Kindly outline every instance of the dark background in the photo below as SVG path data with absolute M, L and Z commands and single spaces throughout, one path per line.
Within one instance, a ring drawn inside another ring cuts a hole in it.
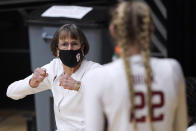
M 29 47 L 28 34 L 28 26 L 25 20 L 26 18 L 32 11 L 45 5 L 56 3 L 77 3 L 77 0 L 64 1 L 60 1 L 34 2 L 31 3 L 25 2 L 18 4 L 17 3 L 13 4 L 15 0 L 6 0 L 11 3 L 1 3 L 5 1 L 0 1 L 0 57 L 1 61 L 0 68 L 0 77 L 1 81 L 0 92 L 0 108 L 12 108 L 23 109 L 34 110 L 34 100 L 33 95 L 27 97 L 19 101 L 15 101 L 10 99 L 6 97 L 6 92 L 8 85 L 14 81 L 19 80 L 24 78 L 31 73 L 31 68 Z M 182 66 L 185 76 L 196 76 L 196 27 L 196 0 L 163 0 L 164 3 L 168 9 L 167 13 L 168 17 L 167 24 L 168 40 L 166 44 L 168 51 L 168 57 L 174 58 L 178 60 Z M 115 3 L 106 1 L 102 3 L 96 1 L 92 2 L 84 1 L 86 4 L 90 4 L 111 5 Z
M 183 68 L 185 76 L 195 76 L 196 78 L 196 1 L 194 0 L 169 0 L 167 1 L 168 7 L 168 45 L 167 45 L 169 57 L 176 58 L 181 64 Z

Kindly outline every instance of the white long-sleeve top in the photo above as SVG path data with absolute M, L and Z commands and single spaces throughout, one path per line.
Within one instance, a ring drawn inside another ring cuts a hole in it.
M 57 131 L 84 131 L 85 129 L 84 115 L 83 106 L 83 76 L 85 76 L 88 71 L 98 67 L 100 67 L 100 65 L 91 61 L 83 60 L 79 68 L 76 72 L 71 75 L 72 78 L 82 83 L 80 88 L 79 91 L 68 90 L 63 88 L 64 87 L 59 86 L 59 80 L 60 76 L 64 73 L 62 63 L 60 59 L 59 58 L 55 58 L 48 64 L 41 68 L 45 68 L 48 74 L 48 78 L 47 76 L 41 84 L 36 88 L 31 88 L 29 84 L 29 80 L 31 79 L 32 75 L 31 75 L 24 79 L 15 82 L 10 85 L 9 86 L 7 90 L 7 96 L 13 99 L 17 100 L 23 98 L 28 95 L 47 90 L 51 90 L 53 95 L 54 101 L 54 110 L 57 127 Z
M 120 59 L 108 64 L 101 68 L 96 69 L 86 75 L 87 79 L 84 78 L 85 87 L 84 93 L 85 111 L 87 127 L 86 131 L 104 131 L 104 114 L 107 120 L 108 126 L 108 131 L 134 131 L 133 126 L 131 122 L 130 107 L 131 107 L 130 103 L 129 88 L 123 63 L 124 62 Z M 150 63 L 152 70 L 152 108 L 153 118 L 152 123 L 155 131 L 185 131 L 187 127 L 187 118 L 185 94 L 185 88 L 184 79 L 181 68 L 177 61 L 173 59 L 165 59 L 151 58 Z M 133 78 L 134 82 L 134 87 L 135 93 L 134 97 L 136 108 L 136 112 L 135 114 L 137 122 L 137 131 L 151 131 L 150 124 L 146 122 L 147 112 L 147 91 L 145 81 L 145 71 L 142 58 L 140 55 L 136 55 L 129 58 L 130 66 L 131 64 Z
M 189 127 L 188 127 L 186 131 L 196 131 L 196 123 L 194 124 Z

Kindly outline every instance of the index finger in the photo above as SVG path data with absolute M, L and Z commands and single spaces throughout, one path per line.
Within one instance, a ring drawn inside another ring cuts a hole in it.
M 40 75 L 45 77 L 46 76 L 48 75 L 47 70 L 45 68 L 41 68 Z

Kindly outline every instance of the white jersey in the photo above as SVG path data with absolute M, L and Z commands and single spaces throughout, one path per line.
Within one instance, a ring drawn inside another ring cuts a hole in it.
M 196 131 L 196 123 L 192 125 L 193 126 L 188 127 L 186 131 Z
M 32 76 L 32 75 L 28 77 L 23 80 L 17 81 L 11 84 L 8 88 L 7 92 L 7 96 L 13 99 L 19 99 L 23 98 L 27 95 L 33 94 L 46 90 L 51 90 L 53 95 L 54 101 L 54 110 L 57 127 L 57 131 L 84 131 L 85 129 L 84 115 L 83 106 L 83 86 L 80 87 L 79 91 L 75 91 L 62 88 L 64 87 L 59 86 L 59 80 L 60 76 L 64 74 L 62 63 L 60 59 L 59 58 L 55 58 L 48 64 L 42 67 L 46 69 L 46 70 L 48 74 L 48 78 L 47 76 L 41 84 L 36 88 L 31 88 L 29 84 L 29 81 Z M 81 82 L 83 85 L 83 76 L 85 76 L 88 71 L 98 67 L 100 67 L 100 65 L 91 61 L 83 60 L 78 70 L 70 76 L 74 79 Z
M 85 91 L 84 95 L 85 105 L 85 111 L 87 127 L 86 131 L 103 131 L 104 125 L 104 117 L 105 115 L 107 120 L 108 126 L 108 131 L 134 131 L 133 126 L 131 122 L 130 108 L 130 104 L 129 89 L 124 67 L 123 63 L 124 62 L 120 59 L 108 64 L 101 68 L 94 70 L 86 75 L 88 79 L 85 79 Z M 151 58 L 150 64 L 152 69 L 153 78 L 152 79 L 152 121 L 155 131 L 185 131 L 187 127 L 186 101 L 185 100 L 185 87 L 184 80 L 180 65 L 179 66 L 178 62 L 172 59 L 165 59 Z M 135 92 L 134 96 L 136 108 L 136 115 L 137 127 L 138 131 L 151 131 L 150 126 L 148 122 L 146 122 L 147 112 L 147 103 L 146 101 L 148 97 L 146 93 L 147 92 L 144 78 L 145 74 L 145 70 L 143 64 L 141 55 L 136 55 L 129 58 L 129 60 L 131 63 L 132 73 L 134 81 L 134 88 Z

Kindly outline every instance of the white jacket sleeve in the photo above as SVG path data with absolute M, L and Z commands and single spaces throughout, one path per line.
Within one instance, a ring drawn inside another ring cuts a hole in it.
M 7 91 L 7 96 L 15 100 L 21 99 L 28 95 L 37 93 L 38 92 L 39 92 L 50 89 L 51 88 L 50 85 L 49 76 L 44 79 L 39 85 L 38 87 L 34 88 L 30 87 L 29 82 L 29 81 L 32 77 L 32 75 L 31 75 L 26 78 L 22 80 L 16 81 L 9 85 Z M 48 64 L 44 66 L 41 68 L 45 68 L 48 72 L 49 68 L 49 65 L 51 64 Z
M 84 78 L 83 84 L 84 88 L 84 105 L 85 115 L 86 127 L 86 131 L 103 131 L 104 127 L 104 116 L 101 98 L 100 93 L 100 87 L 99 78 L 95 77 L 96 76 L 97 76 L 95 71 L 92 71 L 88 73 L 87 74 Z
M 28 95 L 38 93 L 36 92 L 40 92 L 45 90 L 50 89 L 49 82 L 46 77 L 42 83 L 40 83 L 40 85 L 36 88 L 34 88 L 30 87 L 29 82 L 30 78 L 31 80 L 32 75 L 30 75 L 30 76 L 22 80 L 16 81 L 9 85 L 8 89 L 7 90 L 7 96 L 15 100 L 21 99 Z
M 186 96 L 185 85 L 184 78 L 180 65 L 179 66 L 178 62 L 175 62 L 173 66 L 174 73 L 175 75 L 174 74 L 174 79 L 176 80 L 178 91 L 178 100 L 176 112 L 174 122 L 174 131 L 186 131 L 188 121 L 187 120 L 187 113 Z

